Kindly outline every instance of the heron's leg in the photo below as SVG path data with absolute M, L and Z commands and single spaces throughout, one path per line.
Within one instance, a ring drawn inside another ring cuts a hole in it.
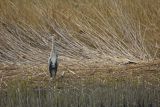
M 52 77 L 53 76 L 51 71 L 50 73 L 50 77 Z

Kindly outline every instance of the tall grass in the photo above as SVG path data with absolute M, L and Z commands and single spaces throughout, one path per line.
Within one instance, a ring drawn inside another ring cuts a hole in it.
M 1 96 L 0 102 L 0 106 L 11 107 L 29 107 L 27 106 L 34 107 L 47 107 L 45 106 L 54 107 L 159 107 L 159 102 L 160 98 L 159 89 L 158 87 L 154 87 L 154 88 L 150 86 L 149 87 L 144 84 L 138 84 L 134 85 L 131 83 L 120 83 L 110 84 L 102 82 L 97 81 L 92 84 L 84 84 L 82 87 L 77 85 L 82 85 L 83 84 L 79 81 L 76 85 L 73 85 L 77 88 L 70 87 L 67 85 L 65 85 L 65 81 L 64 81 L 60 83 L 52 83 L 49 87 L 45 88 L 38 87 L 33 89 L 33 88 L 26 87 L 27 84 L 21 84 L 20 82 L 15 84 L 14 87 L 10 87 L 5 91 L 0 91 L 0 98 Z M 69 84 L 73 84 L 71 80 Z
M 101 60 L 105 62 L 112 63 L 132 61 L 136 62 L 147 61 L 152 60 L 159 57 L 160 32 L 159 27 L 160 29 L 160 4 L 158 0 L 153 0 L 152 2 L 149 0 L 120 0 L 122 1 L 114 0 L 102 0 L 98 1 L 94 0 L 59 0 L 33 0 L 15 0 L 17 1 L 9 0 L 0 0 L 0 19 L 1 27 L 0 35 L 1 46 L 0 53 L 3 55 L 0 57 L 0 61 L 13 62 L 30 62 L 28 63 L 36 62 L 41 63 L 45 62 L 50 50 L 51 45 L 51 41 L 50 36 L 56 36 L 58 49 L 60 55 L 66 57 L 74 59 L 89 59 L 93 61 L 97 61 Z

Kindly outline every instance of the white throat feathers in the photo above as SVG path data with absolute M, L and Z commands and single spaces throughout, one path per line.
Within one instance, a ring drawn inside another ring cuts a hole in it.
M 54 64 L 56 62 L 57 56 L 57 55 L 56 42 L 54 37 L 52 35 L 52 49 L 50 55 L 50 59 Z

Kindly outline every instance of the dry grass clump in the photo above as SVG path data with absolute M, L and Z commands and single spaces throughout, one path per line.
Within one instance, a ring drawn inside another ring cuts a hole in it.
M 28 63 L 42 63 L 46 62 L 50 49 L 51 43 L 50 36 L 56 36 L 58 49 L 60 55 L 74 59 L 90 59 L 95 62 L 96 61 L 102 60 L 102 62 L 115 63 L 122 63 L 130 61 L 137 62 L 152 60 L 159 57 L 160 32 L 159 28 L 160 22 L 160 16 L 159 12 L 160 8 L 160 4 L 158 0 L 154 0 L 154 2 L 150 2 L 149 0 L 124 0 L 120 1 L 114 0 L 103 0 L 99 1 L 91 0 L 80 1 L 80 0 L 75 1 L 71 0 L 70 1 L 60 0 L 47 0 L 43 1 L 39 0 L 19 0 L 15 1 L 9 0 L 1 0 L 0 3 L 0 29 L 1 27 L 0 34 L 0 42 L 1 40 L 0 55 L 1 53 L 0 61 L 19 63 L 23 62 Z

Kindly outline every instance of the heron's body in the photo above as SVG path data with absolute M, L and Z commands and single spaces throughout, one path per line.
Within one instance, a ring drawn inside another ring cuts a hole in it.
M 55 58 L 50 58 L 49 61 L 49 67 L 50 77 L 55 77 L 57 72 L 58 64 L 57 57 Z
M 54 38 L 53 37 L 52 42 L 53 42 L 51 54 L 49 60 L 49 69 L 50 77 L 55 77 L 57 72 L 58 64 L 58 54 L 57 54 L 54 42 Z

